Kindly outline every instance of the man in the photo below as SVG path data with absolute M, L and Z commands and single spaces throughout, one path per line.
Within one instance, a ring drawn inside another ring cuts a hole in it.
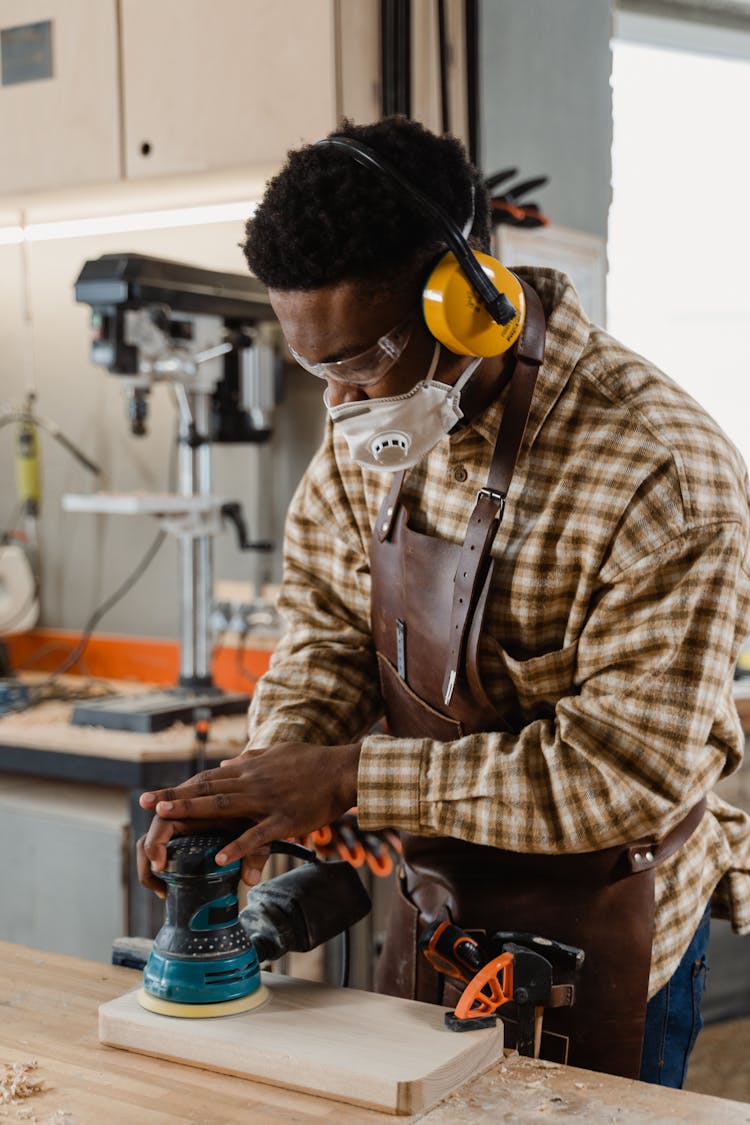
M 447 998 L 414 945 L 424 923 L 447 917 L 472 930 L 529 930 L 582 948 L 586 956 L 574 1007 L 545 1016 L 545 1026 L 570 1044 L 570 1062 L 680 1086 L 698 1028 L 710 904 L 742 933 L 750 929 L 750 820 L 715 797 L 711 789 L 741 761 L 742 738 L 731 690 L 734 661 L 748 629 L 748 494 L 745 464 L 713 421 L 672 381 L 589 322 L 568 279 L 552 270 L 487 268 L 503 292 L 494 295 L 477 269 L 456 300 L 441 271 L 471 273 L 472 262 L 461 261 L 461 230 L 476 251 L 489 247 L 487 194 L 459 144 L 401 118 L 366 126 L 346 125 L 327 141 L 292 152 L 248 226 L 246 253 L 250 267 L 266 285 L 290 349 L 302 367 L 324 380 L 330 425 L 288 511 L 282 608 L 289 628 L 253 698 L 248 751 L 180 787 L 141 798 L 157 815 L 139 849 L 142 881 L 157 890 L 169 836 L 220 820 L 237 828 L 225 859 L 242 858 L 246 881 L 256 883 L 272 839 L 308 833 L 356 804 L 363 828 L 400 828 L 406 861 L 379 970 L 380 989 L 434 1001 Z M 388 733 L 367 733 L 385 712 Z

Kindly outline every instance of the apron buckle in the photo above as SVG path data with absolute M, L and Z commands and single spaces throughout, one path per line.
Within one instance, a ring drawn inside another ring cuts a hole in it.
M 495 519 L 499 521 L 502 517 L 505 505 L 505 493 L 490 488 L 486 486 L 478 490 L 477 495 L 477 501 L 483 497 L 488 498 L 492 503 L 497 505 L 497 509 L 495 513 Z

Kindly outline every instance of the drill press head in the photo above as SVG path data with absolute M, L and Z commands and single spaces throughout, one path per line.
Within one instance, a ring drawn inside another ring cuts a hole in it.
M 90 305 L 92 312 L 92 361 L 119 376 L 127 396 L 131 433 L 141 436 L 147 432 L 148 399 L 153 384 L 162 381 L 211 396 L 210 440 L 214 442 L 264 442 L 270 437 L 279 375 L 277 326 L 266 288 L 250 275 L 218 271 L 136 253 L 117 252 L 86 261 L 75 282 L 75 300 Z
M 269 994 L 261 982 L 260 967 L 254 948 L 238 919 L 237 889 L 240 876 L 240 861 L 219 868 L 214 856 L 233 838 L 225 833 L 214 832 L 175 838 L 167 845 L 167 864 L 161 875 L 167 885 L 166 919 L 156 938 L 144 972 L 143 986 L 138 997 L 142 1006 L 157 1013 L 182 1017 L 210 1017 L 248 1010 L 265 1002 Z

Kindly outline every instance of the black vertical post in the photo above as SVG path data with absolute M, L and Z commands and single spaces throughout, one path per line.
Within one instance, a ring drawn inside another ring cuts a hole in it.
M 479 7 L 478 0 L 465 0 L 466 81 L 467 85 L 468 147 L 470 159 L 475 166 L 480 166 L 479 120 Z
M 450 132 L 450 110 L 448 92 L 448 50 L 446 22 L 445 0 L 436 0 L 437 6 L 439 58 L 440 99 L 441 109 L 441 130 L 444 134 Z
M 411 107 L 411 0 L 380 0 L 381 101 L 381 116 L 400 114 L 410 117 Z

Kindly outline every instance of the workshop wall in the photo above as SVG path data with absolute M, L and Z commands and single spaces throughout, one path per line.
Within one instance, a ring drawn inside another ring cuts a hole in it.
M 494 0 L 480 4 L 480 104 L 479 163 L 486 174 L 513 166 L 526 178 L 546 174 L 550 181 L 539 192 L 539 203 L 555 224 L 605 237 L 611 193 L 611 92 L 610 88 L 613 3 L 609 0 Z

